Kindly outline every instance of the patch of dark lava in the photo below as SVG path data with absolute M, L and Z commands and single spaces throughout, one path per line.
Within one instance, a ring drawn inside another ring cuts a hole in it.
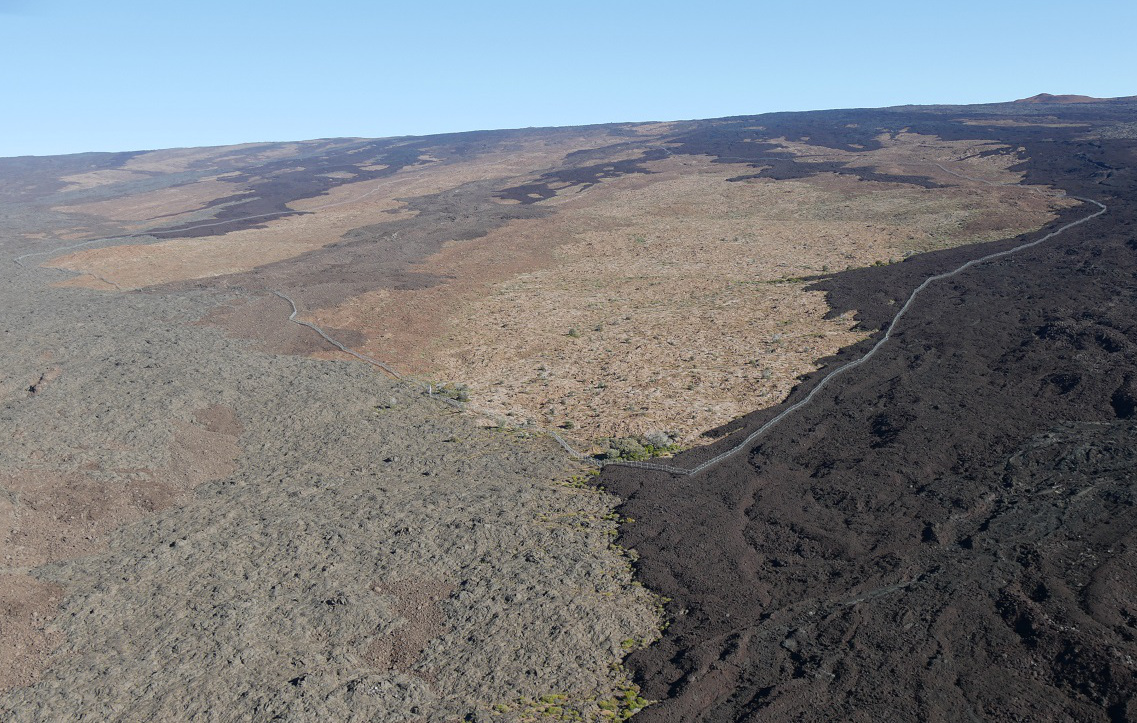
M 475 180 L 445 191 L 404 199 L 412 217 L 352 229 L 335 243 L 280 261 L 263 265 L 249 271 L 150 287 L 148 291 L 165 292 L 207 288 L 255 290 L 274 289 L 289 290 L 307 310 L 330 307 L 375 289 L 408 290 L 426 288 L 447 281 L 445 277 L 409 268 L 442 249 L 447 242 L 477 239 L 515 220 L 549 217 L 555 210 L 535 203 L 556 194 L 549 186 L 588 186 L 609 178 L 635 173 L 650 173 L 642 164 L 666 157 L 668 151 L 653 147 L 644 139 L 612 146 L 612 150 L 640 149 L 641 158 L 597 164 L 588 153 L 567 154 L 563 167 L 547 173 L 533 184 L 503 189 L 504 179 Z M 468 133 L 417 138 L 398 147 L 405 166 L 421 155 L 439 159 L 429 163 L 457 162 L 491 151 L 500 151 L 531 136 L 560 134 L 574 129 L 542 129 Z M 343 180 L 320 175 L 344 167 L 343 153 L 337 151 L 338 165 L 317 165 L 287 172 L 296 176 L 294 185 L 257 185 L 247 177 L 242 183 L 255 185 L 254 195 L 269 206 L 241 204 L 224 208 L 217 218 L 281 207 L 290 201 L 315 196 Z M 224 234 L 240 226 L 225 223 L 175 235 Z M 382 155 L 379 161 L 391 165 L 379 175 L 391 175 L 401 161 Z M 269 175 L 265 165 L 254 170 L 257 177 Z M 253 218 L 239 223 L 256 225 L 266 220 Z M 619 126 L 603 127 L 617 138 Z M 502 204 L 501 198 L 520 200 L 521 204 Z M 225 325 L 233 329 L 245 323 L 238 321 Z M 254 318 L 237 310 L 234 317 Z M 285 347 L 270 345 L 277 352 Z M 233 202 L 232 197 L 217 202 Z M 350 181 L 367 180 L 357 176 Z
M 642 166 L 646 162 L 663 160 L 671 154 L 668 150 L 661 148 L 645 150 L 638 159 L 601 162 L 593 165 L 573 166 L 544 174 L 535 182 L 505 189 L 494 195 L 499 198 L 513 200 L 523 204 L 531 204 L 554 197 L 560 191 L 570 187 L 588 188 L 604 180 L 631 174 L 649 174 L 654 173 Z M 566 155 L 566 161 L 570 158 L 579 158 L 583 155 L 578 153 Z
M 245 228 L 262 227 L 266 221 L 307 213 L 290 209 L 287 204 L 297 200 L 326 194 L 338 186 L 389 177 L 410 166 L 445 163 L 464 160 L 518 141 L 528 134 L 558 132 L 557 131 L 484 131 L 406 138 L 363 140 L 333 148 L 318 148 L 301 158 L 291 157 L 238 170 L 220 179 L 242 190 L 232 195 L 213 200 L 204 208 L 219 208 L 209 226 L 197 221 L 161 230 L 163 236 L 189 237 L 219 235 Z
M 679 477 L 609 466 L 600 481 L 625 499 L 620 542 L 639 552 L 638 575 L 644 584 L 667 598 L 671 624 L 660 642 L 629 657 L 628 664 L 647 697 L 662 701 L 639 714 L 644 721 L 717 720 L 1137 720 L 1137 436 L 1137 181 L 1132 168 L 1137 141 L 1093 139 L 1093 129 L 1137 118 L 1137 103 L 1115 102 L 1039 108 L 1032 105 L 905 109 L 766 116 L 707 124 L 684 138 L 685 151 L 722 155 L 778 136 L 851 150 L 903 128 L 948 139 L 992 139 L 1023 150 L 1028 183 L 1049 184 L 1109 204 L 1110 212 L 1033 249 L 980 266 L 927 289 L 874 360 L 845 374 L 756 444 L 697 476 Z M 819 281 L 836 310 L 857 309 L 866 328 L 881 328 L 922 279 L 985 253 L 1000 244 L 915 257 L 906 263 L 839 274 Z M 686 467 L 728 446 L 774 414 L 777 409 L 759 411 L 715 432 L 722 440 L 677 460 Z M 1080 128 L 963 124 L 960 120 L 1038 112 L 1088 124 Z M 824 368 L 790 393 L 789 403 L 803 396 L 826 373 Z M 864 344 L 827 361 L 830 367 L 864 353 Z M 1066 221 L 1090 213 L 1089 204 L 1066 213 Z
M 445 277 L 407 269 L 442 249 L 447 241 L 476 239 L 513 220 L 545 217 L 550 211 L 542 207 L 498 204 L 490 198 L 497 184 L 493 181 L 475 181 L 442 192 L 408 199 L 408 210 L 415 212 L 414 217 L 352 229 L 337 242 L 282 261 L 267 264 L 245 272 L 152 287 L 150 291 L 177 291 L 196 288 L 225 288 L 302 290 L 298 298 L 306 309 L 330 307 L 350 298 L 378 288 L 402 290 L 426 288 L 445 281 Z
M 92 152 L 55 156 L 27 156 L 0 158 L 0 203 L 34 203 L 66 187 L 68 182 L 60 179 L 65 176 L 102 170 L 117 169 L 141 152 L 129 152 L 111 153 Z

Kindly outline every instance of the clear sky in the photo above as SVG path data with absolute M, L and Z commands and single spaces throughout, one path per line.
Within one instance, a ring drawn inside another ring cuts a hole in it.
M 122 0 L 0 0 L 0 156 L 139 149 L 340 136 L 376 137 L 496 128 L 698 118 L 787 110 L 1009 100 L 1042 92 L 1113 96 L 1137 94 L 1137 2 L 1130 0 L 1072 2 L 1003 0 L 937 2 L 870 0 L 645 2 L 625 0 L 510 0 L 401 2 L 330 0 L 321 3 L 257 0 L 174 2 Z

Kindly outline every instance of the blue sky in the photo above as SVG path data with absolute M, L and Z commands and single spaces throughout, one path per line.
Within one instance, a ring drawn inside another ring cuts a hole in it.
M 879 1 L 749 2 L 514 1 L 386 3 L 331 0 L 323 3 L 257 0 L 183 3 L 71 0 L 0 0 L 0 156 L 139 149 L 339 136 L 387 136 L 494 128 L 713 117 L 784 110 L 1009 100 L 1042 92 L 1112 96 L 1137 94 L 1137 4 L 1129 0 L 1070 2 L 995 0 L 944 3 Z

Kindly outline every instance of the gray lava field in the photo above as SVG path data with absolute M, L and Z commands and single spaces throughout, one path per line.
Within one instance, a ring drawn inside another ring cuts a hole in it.
M 772 114 L 702 121 L 310 142 L 0 161 L 0 719 L 28 723 L 74 721 L 759 721 L 1137 720 L 1137 100 L 1039 97 L 1018 103 Z M 565 410 L 590 409 L 606 425 L 649 412 L 634 365 L 612 369 L 639 348 L 660 385 L 687 375 L 660 404 L 676 419 L 694 419 L 678 400 L 690 390 L 711 415 L 718 348 L 689 350 L 667 334 L 689 320 L 744 336 L 759 321 L 777 331 L 758 342 L 705 335 L 750 360 L 715 379 L 786 384 L 776 399 L 764 390 L 681 450 L 677 435 L 590 438 Z M 527 334 L 548 345 L 525 380 L 492 366 L 475 394 L 515 393 L 518 415 L 483 419 L 423 391 L 424 365 L 402 381 L 336 351 L 312 329 L 291 323 L 289 297 L 331 336 L 405 371 L 415 361 L 531 354 Z M 485 323 L 472 309 L 489 309 L 484 349 L 462 349 L 453 325 Z M 547 431 L 554 426 L 576 443 L 592 443 L 595 460 L 573 460 Z M 562 322 L 558 299 L 597 314 L 588 326 Z M 753 264 L 755 278 L 721 279 L 734 254 Z M 612 459 L 623 450 L 670 456 L 638 467 Z M 674 288 L 719 305 L 698 309 Z M 619 404 L 578 406 L 587 393 Z M 757 297 L 769 319 L 746 318 Z M 457 323 L 434 307 L 461 305 Z M 666 276 L 686 264 L 704 276 Z

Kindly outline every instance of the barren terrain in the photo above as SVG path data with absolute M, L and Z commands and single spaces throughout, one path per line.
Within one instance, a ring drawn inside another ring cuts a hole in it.
M 185 720 L 457 719 L 499 712 L 517 718 L 554 705 L 597 717 L 601 706 L 627 712 L 638 702 L 618 664 L 630 642 L 653 640 L 660 626 L 653 597 L 632 582 L 627 558 L 611 546 L 614 498 L 568 480 L 581 472 L 549 439 L 490 430 L 362 364 L 264 354 L 206 322 L 260 296 L 228 293 L 122 294 L 55 285 L 59 271 L 35 269 L 33 256 L 25 264 L 5 264 L 0 469 L 2 536 L 0 707 L 6 720 Z M 73 186 L 41 180 L 5 208 L 7 258 L 22 256 L 87 223 L 87 216 L 59 216 Z M 322 347 L 318 335 L 286 322 L 288 308 L 273 297 L 259 332 L 279 321 L 274 342 L 307 351 Z
M 1137 402 L 1133 101 L 1054 103 L 1040 97 L 1029 103 L 781 114 L 702 121 L 273 144 L 0 161 L 0 250 L 5 254 L 0 382 L 0 713 L 14 720 L 619 720 L 635 711 L 646 720 L 774 720 L 1125 719 L 1133 716 L 1132 425 Z M 727 449 L 814 387 L 838 364 L 860 357 L 922 280 L 1088 215 L 1082 196 L 1108 203 L 1108 213 L 1038 246 L 930 286 L 872 361 L 847 373 L 765 436 L 697 476 L 609 465 L 596 481 L 541 429 L 556 429 L 579 447 L 602 451 L 601 438 L 649 434 L 687 447 L 671 463 L 688 467 Z M 285 292 L 329 337 L 413 377 L 401 382 L 336 349 L 311 329 L 289 322 L 290 304 L 271 292 Z M 470 402 L 510 421 L 495 427 L 422 391 L 416 382 L 466 384 Z
M 1070 202 L 1038 188 L 1022 188 L 1010 167 L 1021 160 L 1011 147 L 989 142 L 952 141 L 906 132 L 883 135 L 873 150 L 823 149 L 779 137 L 763 141 L 775 169 L 791 162 L 818 172 L 798 178 L 736 178 L 737 172 L 704 156 L 673 153 L 675 128 L 649 125 L 637 129 L 636 143 L 608 144 L 599 132 L 532 140 L 465 159 L 431 160 L 378 180 L 345 182 L 355 175 L 339 171 L 343 184 L 320 196 L 289 201 L 288 208 L 311 214 L 266 220 L 262 227 L 152 243 L 76 250 L 47 264 L 84 273 L 63 284 L 120 291 L 222 276 L 247 288 L 286 285 L 308 301 L 308 316 L 358 350 L 426 380 L 464 384 L 474 405 L 518 421 L 557 429 L 585 450 L 601 439 L 663 432 L 684 445 L 697 444 L 703 431 L 737 418 L 757 403 L 781 399 L 816 360 L 860 339 L 848 319 L 830 320 L 820 293 L 806 291 L 803 279 L 847 268 L 895 262 L 915 253 L 1010 236 L 1039 228 Z M 344 266 L 306 256 L 360 234 L 410 251 L 389 280 L 328 273 Z M 117 221 L 136 220 L 140 211 L 176 197 L 177 188 L 58 209 L 100 214 Z M 228 183 L 209 179 L 187 186 L 185 200 L 197 202 Z M 446 234 L 458 214 L 472 220 Z M 253 270 L 274 263 L 273 271 L 259 275 Z
M 610 466 L 601 480 L 628 500 L 621 510 L 638 521 L 621 529 L 621 543 L 639 550 L 638 575 L 668 598 L 672 623 L 662 641 L 628 659 L 647 695 L 663 700 L 640 715 L 643 720 L 1130 720 L 1135 714 L 1134 638 L 1128 604 L 1137 588 L 1130 556 L 1134 457 L 1135 273 L 1133 141 L 1087 139 L 1086 128 L 1108 132 L 1137 112 L 1133 103 L 1112 102 L 1064 113 L 1064 127 L 1001 123 L 1003 113 L 864 114 L 859 121 L 1004 142 L 1022 148 L 1024 183 L 1052 186 L 1108 204 L 1108 213 L 1038 246 L 930 286 L 872 362 L 849 372 L 784 422 L 719 465 L 691 478 Z M 856 309 L 863 329 L 881 329 L 922 279 L 1032 237 L 914 256 L 902 264 L 851 270 L 816 282 L 836 311 Z M 780 409 L 757 411 L 717 431 L 725 440 L 674 460 L 687 466 L 730 446 Z M 850 114 L 836 111 L 782 121 L 826 148 L 848 145 L 847 140 L 816 135 Z M 867 341 L 824 361 L 828 369 L 865 353 Z M 799 400 L 823 378 L 824 370 L 803 380 L 785 404 Z M 709 149 L 745 132 L 721 127 Z M 1065 211 L 1067 221 L 1086 216 L 1095 206 Z
M 10 335 L 2 359 L 6 377 L 19 379 L 4 398 L 3 435 L 5 653 L 0 706 L 7 720 L 59 720 L 84 715 L 105 720 L 262 719 L 280 715 L 294 721 L 357 717 L 397 720 L 456 716 L 500 706 L 513 710 L 553 692 L 584 711 L 620 693 L 622 641 L 655 637 L 657 622 L 649 595 L 631 583 L 627 562 L 609 547 L 611 498 L 563 484 L 576 470 L 549 441 L 489 431 L 359 364 L 265 356 L 193 322 L 217 301 L 200 294 L 171 299 L 44 287 L 41 279 L 14 276 L 6 320 L 37 333 Z

